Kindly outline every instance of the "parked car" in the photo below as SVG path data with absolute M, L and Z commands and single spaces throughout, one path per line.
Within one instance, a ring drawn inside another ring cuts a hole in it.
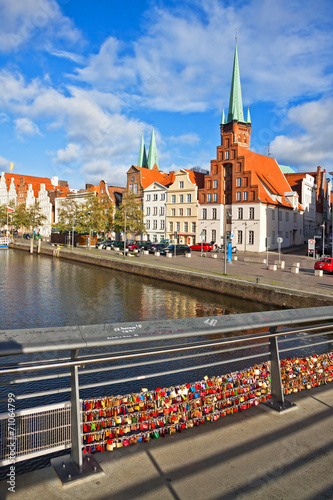
M 114 244 L 115 242 L 110 240 L 108 241 L 107 241 L 103 244 L 102 248 L 105 249 L 110 250 L 114 248 Z
M 191 246 L 191 250 L 196 251 L 201 251 L 201 250 L 209 252 L 209 251 L 213 250 L 214 247 L 213 244 L 209 243 L 206 243 L 202 242 L 204 243 L 197 243 Z
M 140 242 L 131 242 L 125 246 L 127 247 L 125 248 L 128 248 L 130 250 L 138 249 L 140 246 Z
M 175 245 L 172 244 L 161 250 L 161 255 L 165 255 L 168 253 L 176 253 L 176 255 L 183 255 L 187 253 L 191 253 L 191 248 L 187 245 L 180 245 L 182 244 L 176 245 L 176 252 L 175 249 Z
M 149 250 L 150 252 L 150 249 L 153 244 L 153 243 L 149 241 L 144 241 L 146 242 L 141 242 L 139 246 L 139 249 L 142 250 Z
M 165 243 L 154 243 L 150 246 L 149 251 L 149 253 L 155 253 L 156 251 L 160 251 L 164 249 L 169 245 Z
M 323 255 L 322 240 L 316 240 L 315 247 L 315 255 Z M 328 243 L 324 245 L 324 255 L 331 255 L 332 251 L 332 245 L 329 243 Z M 312 257 L 313 257 L 313 249 L 310 249 L 306 254 Z
M 329 257 L 324 257 L 315 262 L 314 267 L 315 270 L 321 270 L 331 272 L 333 272 L 333 258 Z
M 224 245 L 215 245 L 214 248 L 217 252 L 224 252 Z M 237 248 L 236 246 L 232 246 L 232 253 L 237 253 Z M 227 246 L 227 250 L 228 252 L 228 248 Z
M 31 239 L 31 235 L 28 233 L 24 233 L 23 236 L 24 239 Z
M 96 247 L 98 249 L 102 249 L 105 244 L 106 244 L 111 240 L 103 240 L 105 241 L 101 241 L 97 242 Z

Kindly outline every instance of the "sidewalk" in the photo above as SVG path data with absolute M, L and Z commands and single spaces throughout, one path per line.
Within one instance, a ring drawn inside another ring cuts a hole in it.
M 15 500 L 139 500 L 232 500 L 236 499 L 257 500 L 319 500 L 333 497 L 332 465 L 333 461 L 333 384 L 289 395 L 288 399 L 298 404 L 296 408 L 280 414 L 267 408 L 263 404 L 221 419 L 213 423 L 207 422 L 203 425 L 144 444 L 94 455 L 104 470 L 105 475 L 79 485 L 62 486 L 52 467 L 32 472 L 16 478 Z M 12 498 L 3 480 L 0 484 L 0 499 Z

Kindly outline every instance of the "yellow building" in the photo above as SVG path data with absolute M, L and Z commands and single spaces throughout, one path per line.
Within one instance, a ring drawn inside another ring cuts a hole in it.
M 198 189 L 204 186 L 204 173 L 182 169 L 175 173 L 175 181 L 169 186 L 167 196 L 167 231 L 168 239 L 173 240 L 176 232 L 177 243 L 191 245 L 198 241 L 198 200 Z

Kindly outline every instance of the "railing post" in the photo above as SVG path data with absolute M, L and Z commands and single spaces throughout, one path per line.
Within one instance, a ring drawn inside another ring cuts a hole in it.
M 73 366 L 70 368 L 71 394 L 71 437 L 72 445 L 71 458 L 73 463 L 81 474 L 82 471 L 83 462 L 82 455 L 82 441 L 81 418 L 81 406 L 79 392 L 79 385 L 78 366 Z M 75 361 L 78 357 L 78 350 L 71 351 L 71 359 Z
M 282 381 L 281 376 L 280 361 L 278 345 L 278 340 L 276 336 L 269 338 L 269 343 L 271 370 L 271 399 L 265 402 L 265 404 L 275 410 L 279 411 L 283 411 L 292 407 L 296 406 L 296 404 L 284 399 L 284 395 Z M 277 327 L 272 327 L 268 330 L 271 334 L 276 332 Z
M 58 457 L 50 461 L 63 484 L 63 485 L 74 482 L 85 480 L 87 476 L 95 477 L 100 474 L 104 474 L 103 470 L 94 458 L 88 456 L 83 466 L 83 457 L 82 446 L 83 442 L 82 435 L 81 407 L 82 403 L 79 396 L 79 381 L 78 366 L 71 366 L 70 371 L 71 397 L 71 439 L 72 447 L 70 456 Z M 71 360 L 77 360 L 79 349 L 71 351 Z

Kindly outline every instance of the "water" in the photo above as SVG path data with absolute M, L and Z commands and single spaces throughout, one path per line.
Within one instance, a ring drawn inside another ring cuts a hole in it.
M 8 329 L 75 325 L 160 319 L 169 319 L 238 313 L 251 312 L 273 309 L 259 303 L 232 298 L 179 285 L 172 284 L 94 266 L 62 260 L 17 250 L 2 250 L 0 254 L 0 295 L 1 329 Z

